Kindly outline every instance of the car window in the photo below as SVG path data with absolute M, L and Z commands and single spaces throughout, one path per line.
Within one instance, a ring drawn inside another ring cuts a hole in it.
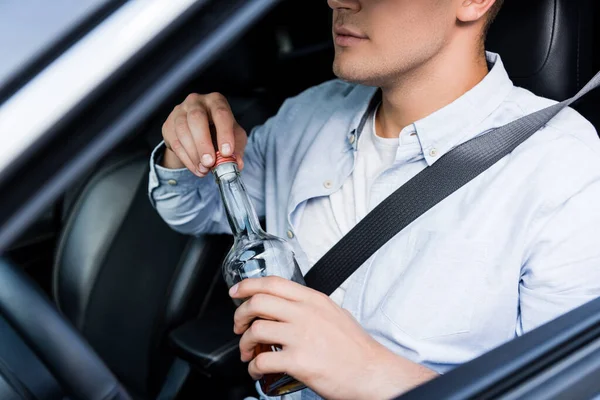
M 64 116 L 77 106 L 98 87 L 135 55 L 142 51 L 146 45 L 156 38 L 171 24 L 196 4 L 203 4 L 208 0 L 129 0 L 80 38 L 27 82 L 6 101 L 0 105 L 0 132 L 18 131 L 12 135 L 0 135 L 0 175 L 7 173 L 5 167 L 9 165 L 14 168 L 13 161 L 23 161 L 23 152 L 52 128 Z M 2 87 L 0 87 L 0 103 L 2 100 Z M 35 109 L 37 113 L 31 114 L 30 109 Z
M 98 10 L 113 0 L 0 0 L 0 50 L 2 61 L 0 65 L 0 89 L 3 87 L 28 65 L 54 46 L 61 39 Z

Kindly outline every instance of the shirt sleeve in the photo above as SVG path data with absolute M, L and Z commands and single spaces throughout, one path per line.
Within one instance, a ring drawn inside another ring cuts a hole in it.
M 552 213 L 534 241 L 522 270 L 520 289 L 520 314 L 516 334 L 520 335 L 600 296 L 600 180 L 596 180 L 567 200 Z
M 216 182 L 211 174 L 203 178 L 199 178 L 186 169 L 168 169 L 159 165 L 162 156 L 166 148 L 163 141 L 153 151 L 150 161 L 149 184 L 148 190 L 150 201 L 159 214 L 167 224 L 180 233 L 192 235 L 227 233 L 231 233 Z M 265 213 L 264 199 L 265 185 L 265 173 L 264 152 L 273 120 L 271 119 L 265 125 L 255 128 L 250 135 L 244 156 L 244 168 L 241 174 L 249 195 L 259 217 L 264 217 Z

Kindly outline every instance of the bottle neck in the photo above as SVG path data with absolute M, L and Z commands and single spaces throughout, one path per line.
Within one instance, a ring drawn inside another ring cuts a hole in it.
M 260 236 L 263 232 L 257 215 L 248 196 L 246 189 L 241 179 L 236 163 L 231 162 L 227 162 L 217 166 L 213 170 L 227 214 L 228 220 L 236 240 L 245 237 L 251 238 L 256 236 Z

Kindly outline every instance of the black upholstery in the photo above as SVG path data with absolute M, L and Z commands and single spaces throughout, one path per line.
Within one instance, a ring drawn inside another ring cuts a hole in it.
M 70 397 L 79 399 L 118 400 L 130 398 L 110 371 L 79 334 L 58 312 L 32 281 L 18 268 L 0 261 L 0 314 L 11 327 L 3 326 L 3 336 L 12 346 L 12 354 L 8 351 L 4 351 L 0 354 L 4 365 L 10 362 L 10 373 L 2 372 L 4 390 L 9 385 L 24 398 L 34 390 L 53 396 L 58 395 L 53 378 L 47 376 L 47 372 L 40 362 L 35 362 L 30 351 L 23 351 L 24 347 L 18 338 L 22 339 L 36 355 L 51 371 L 53 376 Z
M 171 342 L 178 357 L 187 361 L 205 374 L 210 376 L 238 381 L 248 378 L 247 365 L 239 360 L 239 337 L 233 332 L 232 323 L 235 306 L 229 297 L 225 282 L 221 278 L 215 286 L 215 293 L 211 298 L 205 313 L 198 318 L 188 322 L 174 330 L 170 335 Z
M 204 315 L 200 318 L 189 322 L 176 329 L 171 335 L 171 340 L 178 356 L 211 376 L 229 378 L 247 378 L 247 365 L 239 360 L 239 336 L 235 335 L 231 326 L 232 322 L 233 309 L 220 308 Z
M 143 177 L 145 166 L 141 157 L 134 156 L 112 162 L 94 176 L 79 199 L 65 226 L 57 252 L 56 261 L 61 267 L 56 269 L 54 280 L 54 292 L 55 298 L 62 311 L 79 329 L 83 329 L 85 325 L 86 312 L 95 284 L 104 262 L 104 254 L 109 246 L 106 240 L 112 240 L 120 228 L 120 224 L 127 213 Z
M 115 159 L 98 171 L 86 186 L 73 208 L 62 235 L 57 254 L 54 285 L 56 301 L 61 310 L 75 325 L 129 390 L 138 397 L 152 397 L 160 387 L 170 362 L 167 348 L 161 344 L 166 331 L 198 312 L 202 296 L 193 294 L 207 294 L 220 259 L 211 259 L 211 250 L 217 254 L 223 251 L 222 240 L 209 245 L 211 239 L 203 238 L 191 239 L 169 229 L 152 208 L 147 197 L 148 154 L 139 154 Z
M 574 95 L 594 74 L 593 24 L 594 20 L 595 0 L 505 0 L 504 6 L 488 34 L 487 49 L 499 53 L 513 82 L 532 91 L 538 95 L 558 100 L 563 100 Z

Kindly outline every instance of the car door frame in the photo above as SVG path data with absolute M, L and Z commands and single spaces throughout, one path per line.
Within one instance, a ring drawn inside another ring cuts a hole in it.
M 404 400 L 414 400 L 427 398 L 444 399 L 517 399 L 521 398 L 550 399 L 590 399 L 600 393 L 600 380 L 597 376 L 600 372 L 600 298 L 573 310 L 497 348 L 398 398 Z
M 172 101 L 170 97 L 225 51 L 258 20 L 277 4 L 279 0 L 230 0 L 226 2 L 203 0 L 195 0 L 191 6 L 183 12 L 161 32 L 150 39 L 113 73 L 87 93 L 77 104 L 43 132 L 36 132 L 37 139 L 19 154 L 18 159 L 0 172 L 0 238 L 0 255 L 48 205 L 53 203 L 69 185 L 120 143 L 124 141 L 166 104 Z M 0 127 L 3 114 L 10 103 L 10 99 L 0 107 Z M 118 15 L 116 11 L 105 23 Z M 102 29 L 102 23 L 94 29 Z M 22 110 L 24 116 L 28 110 Z

